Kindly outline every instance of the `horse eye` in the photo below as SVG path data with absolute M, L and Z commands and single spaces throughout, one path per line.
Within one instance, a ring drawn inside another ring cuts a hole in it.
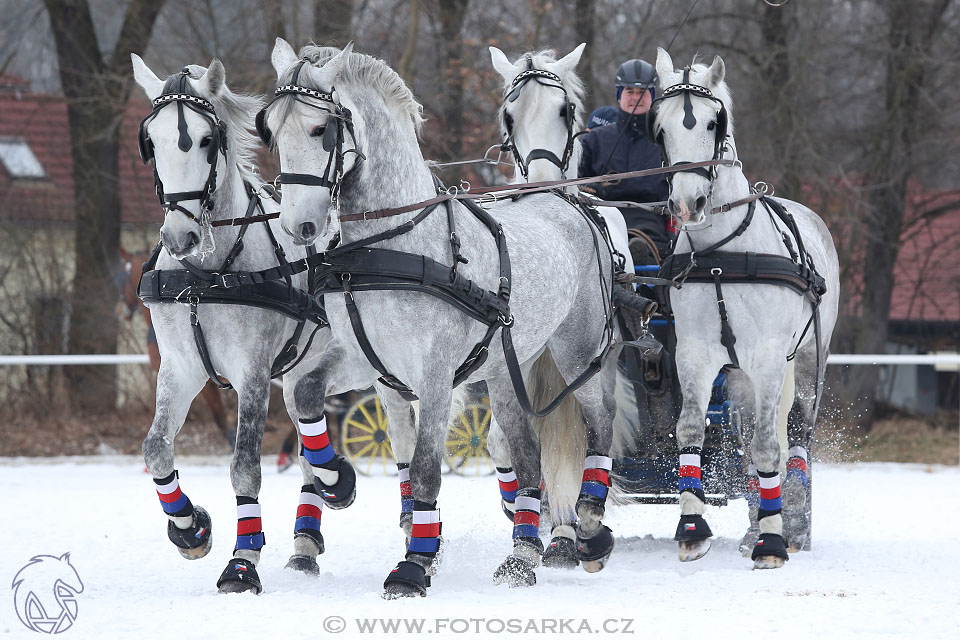
M 707 130 L 710 131 L 716 130 L 715 129 L 717 125 L 716 121 L 711 121 L 707 126 Z
M 205 136 L 201 141 L 199 146 L 202 147 L 200 148 L 206 147 L 210 144 L 212 139 L 211 136 Z
M 514 120 L 511 114 L 504 112 L 504 121 L 506 126 L 508 131 L 513 129 Z
M 559 115 L 562 119 L 567 117 L 567 107 L 568 106 L 565 105 L 561 106 L 559 111 Z
M 311 137 L 319 137 L 323 136 L 325 130 L 325 126 L 317 125 L 310 133 Z

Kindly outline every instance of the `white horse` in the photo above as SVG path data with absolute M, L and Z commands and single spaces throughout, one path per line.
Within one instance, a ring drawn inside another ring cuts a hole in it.
M 612 266 L 598 229 L 574 205 L 555 195 L 534 195 L 492 206 L 493 217 L 451 199 L 434 207 L 418 203 L 433 199 L 438 192 L 416 141 L 423 111 L 399 76 L 382 61 L 344 49 L 305 47 L 299 56 L 280 38 L 272 55 L 279 86 L 274 104 L 259 118 L 261 133 L 279 147 L 284 189 L 281 222 L 299 244 L 309 243 L 325 231 L 330 210 L 339 212 L 344 247 L 328 255 L 326 307 L 333 333 L 345 345 L 351 342 L 395 382 L 400 381 L 420 399 L 419 428 L 410 473 L 414 501 L 413 537 L 406 556 L 389 575 L 384 585 L 386 597 L 426 594 L 425 572 L 435 557 L 440 526 L 436 500 L 439 491 L 443 443 L 455 379 L 487 382 L 494 414 L 507 435 L 519 482 L 513 552 L 495 573 L 497 582 L 533 584 L 542 546 L 537 535 L 540 505 L 540 448 L 523 407 L 527 395 L 514 389 L 537 357 L 548 348 L 567 384 L 581 378 L 576 392 L 589 435 L 583 480 L 577 505 L 580 560 L 599 571 L 613 547 L 612 534 L 601 522 L 609 480 L 613 389 L 613 368 L 604 366 L 598 375 L 585 379 L 592 363 L 612 339 L 606 312 L 610 305 Z M 498 335 L 504 348 L 487 346 Z M 397 276 L 392 287 L 384 270 Z M 367 268 L 379 260 L 384 269 Z M 323 366 L 310 375 L 323 376 Z
M 807 454 L 815 421 L 830 339 L 837 317 L 839 293 L 839 264 L 830 232 L 814 212 L 800 204 L 780 198 L 740 202 L 753 193 L 739 163 L 703 168 L 683 168 L 685 163 L 736 158 L 730 91 L 724 81 L 725 66 L 718 56 L 709 67 L 696 63 L 677 71 L 668 53 L 660 48 L 656 64 L 661 97 L 655 103 L 654 137 L 658 137 L 667 163 L 679 170 L 672 177 L 668 208 L 685 223 L 672 258 L 660 273 L 679 279 L 693 251 L 696 267 L 681 288 L 669 291 L 676 327 L 676 362 L 684 403 L 676 429 L 680 456 L 681 519 L 677 531 L 681 560 L 695 560 L 708 551 L 711 532 L 702 516 L 704 509 L 699 456 L 704 439 L 704 418 L 713 380 L 721 366 L 735 364 L 752 380 L 756 401 L 756 425 L 750 451 L 759 477 L 759 535 L 752 552 L 755 568 L 779 568 L 788 557 L 784 535 L 797 547 L 809 545 L 809 478 Z M 795 349 L 795 391 L 788 421 L 789 457 L 781 501 L 781 451 L 776 428 L 789 357 Z M 765 278 L 777 270 L 777 280 Z M 770 259 L 763 253 L 784 257 Z
M 249 132 L 263 99 L 232 92 L 226 85 L 223 65 L 215 58 L 208 68 L 192 66 L 164 81 L 158 78 L 135 53 L 132 57 L 135 77 L 155 106 L 141 126 L 140 141 L 144 162 L 152 161 L 165 217 L 160 233 L 163 247 L 139 289 L 150 308 L 162 360 L 157 379 L 155 418 L 143 444 L 145 462 L 156 483 L 161 504 L 168 517 L 168 537 L 188 560 L 206 556 L 212 544 L 210 515 L 203 508 L 192 503 L 180 487 L 174 464 L 174 442 L 192 401 L 209 377 L 226 378 L 238 394 L 237 441 L 231 467 L 231 479 L 237 499 L 237 537 L 232 556 L 218 582 L 220 591 L 262 590 L 256 568 L 264 542 L 258 497 L 261 485 L 260 448 L 268 405 L 271 374 L 276 357 L 292 345 L 306 358 L 283 376 L 286 407 L 300 434 L 303 482 L 294 530 L 294 553 L 287 567 L 318 575 L 317 555 L 325 550 L 320 525 L 322 507 L 346 508 L 356 494 L 354 469 L 330 447 L 323 411 L 324 389 L 304 387 L 299 405 L 292 398 L 297 381 L 325 354 L 332 393 L 368 386 L 377 376 L 364 359 L 350 360 L 326 327 L 318 326 L 305 294 L 300 298 L 310 317 L 298 333 L 295 315 L 246 304 L 217 304 L 216 293 L 227 294 L 232 285 L 218 278 L 277 267 L 279 263 L 307 258 L 307 248 L 293 243 L 276 220 L 244 226 L 212 226 L 216 221 L 278 211 L 278 204 L 262 194 L 263 180 L 245 167 L 255 166 L 256 138 Z M 390 426 L 396 449 L 412 456 L 413 428 L 409 405 L 393 398 Z M 308 289 L 307 273 L 294 273 L 271 289 L 295 300 L 289 292 Z M 216 295 L 207 300 L 199 289 Z M 205 362 L 198 345 L 208 354 Z
M 582 44 L 558 60 L 554 51 L 527 52 L 511 63 L 499 48 L 489 47 L 493 65 L 503 79 L 503 101 L 497 116 L 502 136 L 512 149 L 515 159 L 514 183 L 561 180 L 567 178 L 571 166 L 575 175 L 581 148 L 577 136 L 583 121 L 583 85 L 575 70 L 586 44 Z M 537 429 L 542 441 L 545 488 L 552 504 L 563 504 L 571 491 L 577 491 L 579 478 L 559 478 L 555 468 L 546 460 L 569 447 L 585 448 L 585 437 L 580 436 L 579 408 L 570 397 Z M 578 564 L 575 541 L 576 518 L 571 510 L 554 508 L 550 510 L 552 540 L 543 553 L 543 565 L 571 569 Z M 620 211 L 612 207 L 599 207 L 598 211 L 604 219 L 614 247 L 626 273 L 632 274 L 634 269 L 626 224 Z M 497 465 L 505 511 L 513 511 L 508 482 L 513 480 L 508 453 L 500 442 L 505 438 L 494 420 L 488 436 L 488 448 Z M 536 376 L 549 375 L 550 359 L 540 359 L 532 372 Z M 629 429 L 626 419 L 618 419 L 614 426 Z M 618 429 L 613 436 L 615 444 L 624 438 Z M 577 194 L 576 186 L 563 189 L 573 195 Z

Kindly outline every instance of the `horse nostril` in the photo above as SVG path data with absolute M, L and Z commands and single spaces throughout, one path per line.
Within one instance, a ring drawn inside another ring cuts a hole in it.
M 677 215 L 677 212 L 675 203 L 673 199 L 672 198 L 667 200 L 667 211 L 673 215 Z
M 187 240 L 184 249 L 187 250 L 197 245 L 200 240 L 199 235 L 192 231 L 187 234 Z
M 316 234 L 316 225 L 311 222 L 305 222 L 300 225 L 300 234 L 301 238 L 308 239 L 312 239 Z
M 706 196 L 699 196 L 695 202 L 696 212 L 701 212 L 706 204 Z

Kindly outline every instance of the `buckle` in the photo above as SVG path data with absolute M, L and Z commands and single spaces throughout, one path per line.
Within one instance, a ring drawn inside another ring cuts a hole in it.
M 225 273 L 220 275 L 221 283 L 223 287 L 228 288 L 232 288 L 242 286 L 242 280 L 238 273 Z

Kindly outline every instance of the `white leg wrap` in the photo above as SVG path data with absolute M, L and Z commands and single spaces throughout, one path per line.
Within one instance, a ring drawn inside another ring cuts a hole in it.
M 705 507 L 704 502 L 699 499 L 696 495 L 689 491 L 683 491 L 679 497 L 679 501 L 681 508 L 681 513 L 684 515 L 703 515 Z
M 551 533 L 551 537 L 562 537 L 567 538 L 571 540 L 576 540 L 576 532 L 573 526 L 567 525 L 559 525 L 554 527 Z
M 782 517 L 780 513 L 775 515 L 766 517 L 759 519 L 760 532 L 761 534 L 768 533 L 782 535 Z

